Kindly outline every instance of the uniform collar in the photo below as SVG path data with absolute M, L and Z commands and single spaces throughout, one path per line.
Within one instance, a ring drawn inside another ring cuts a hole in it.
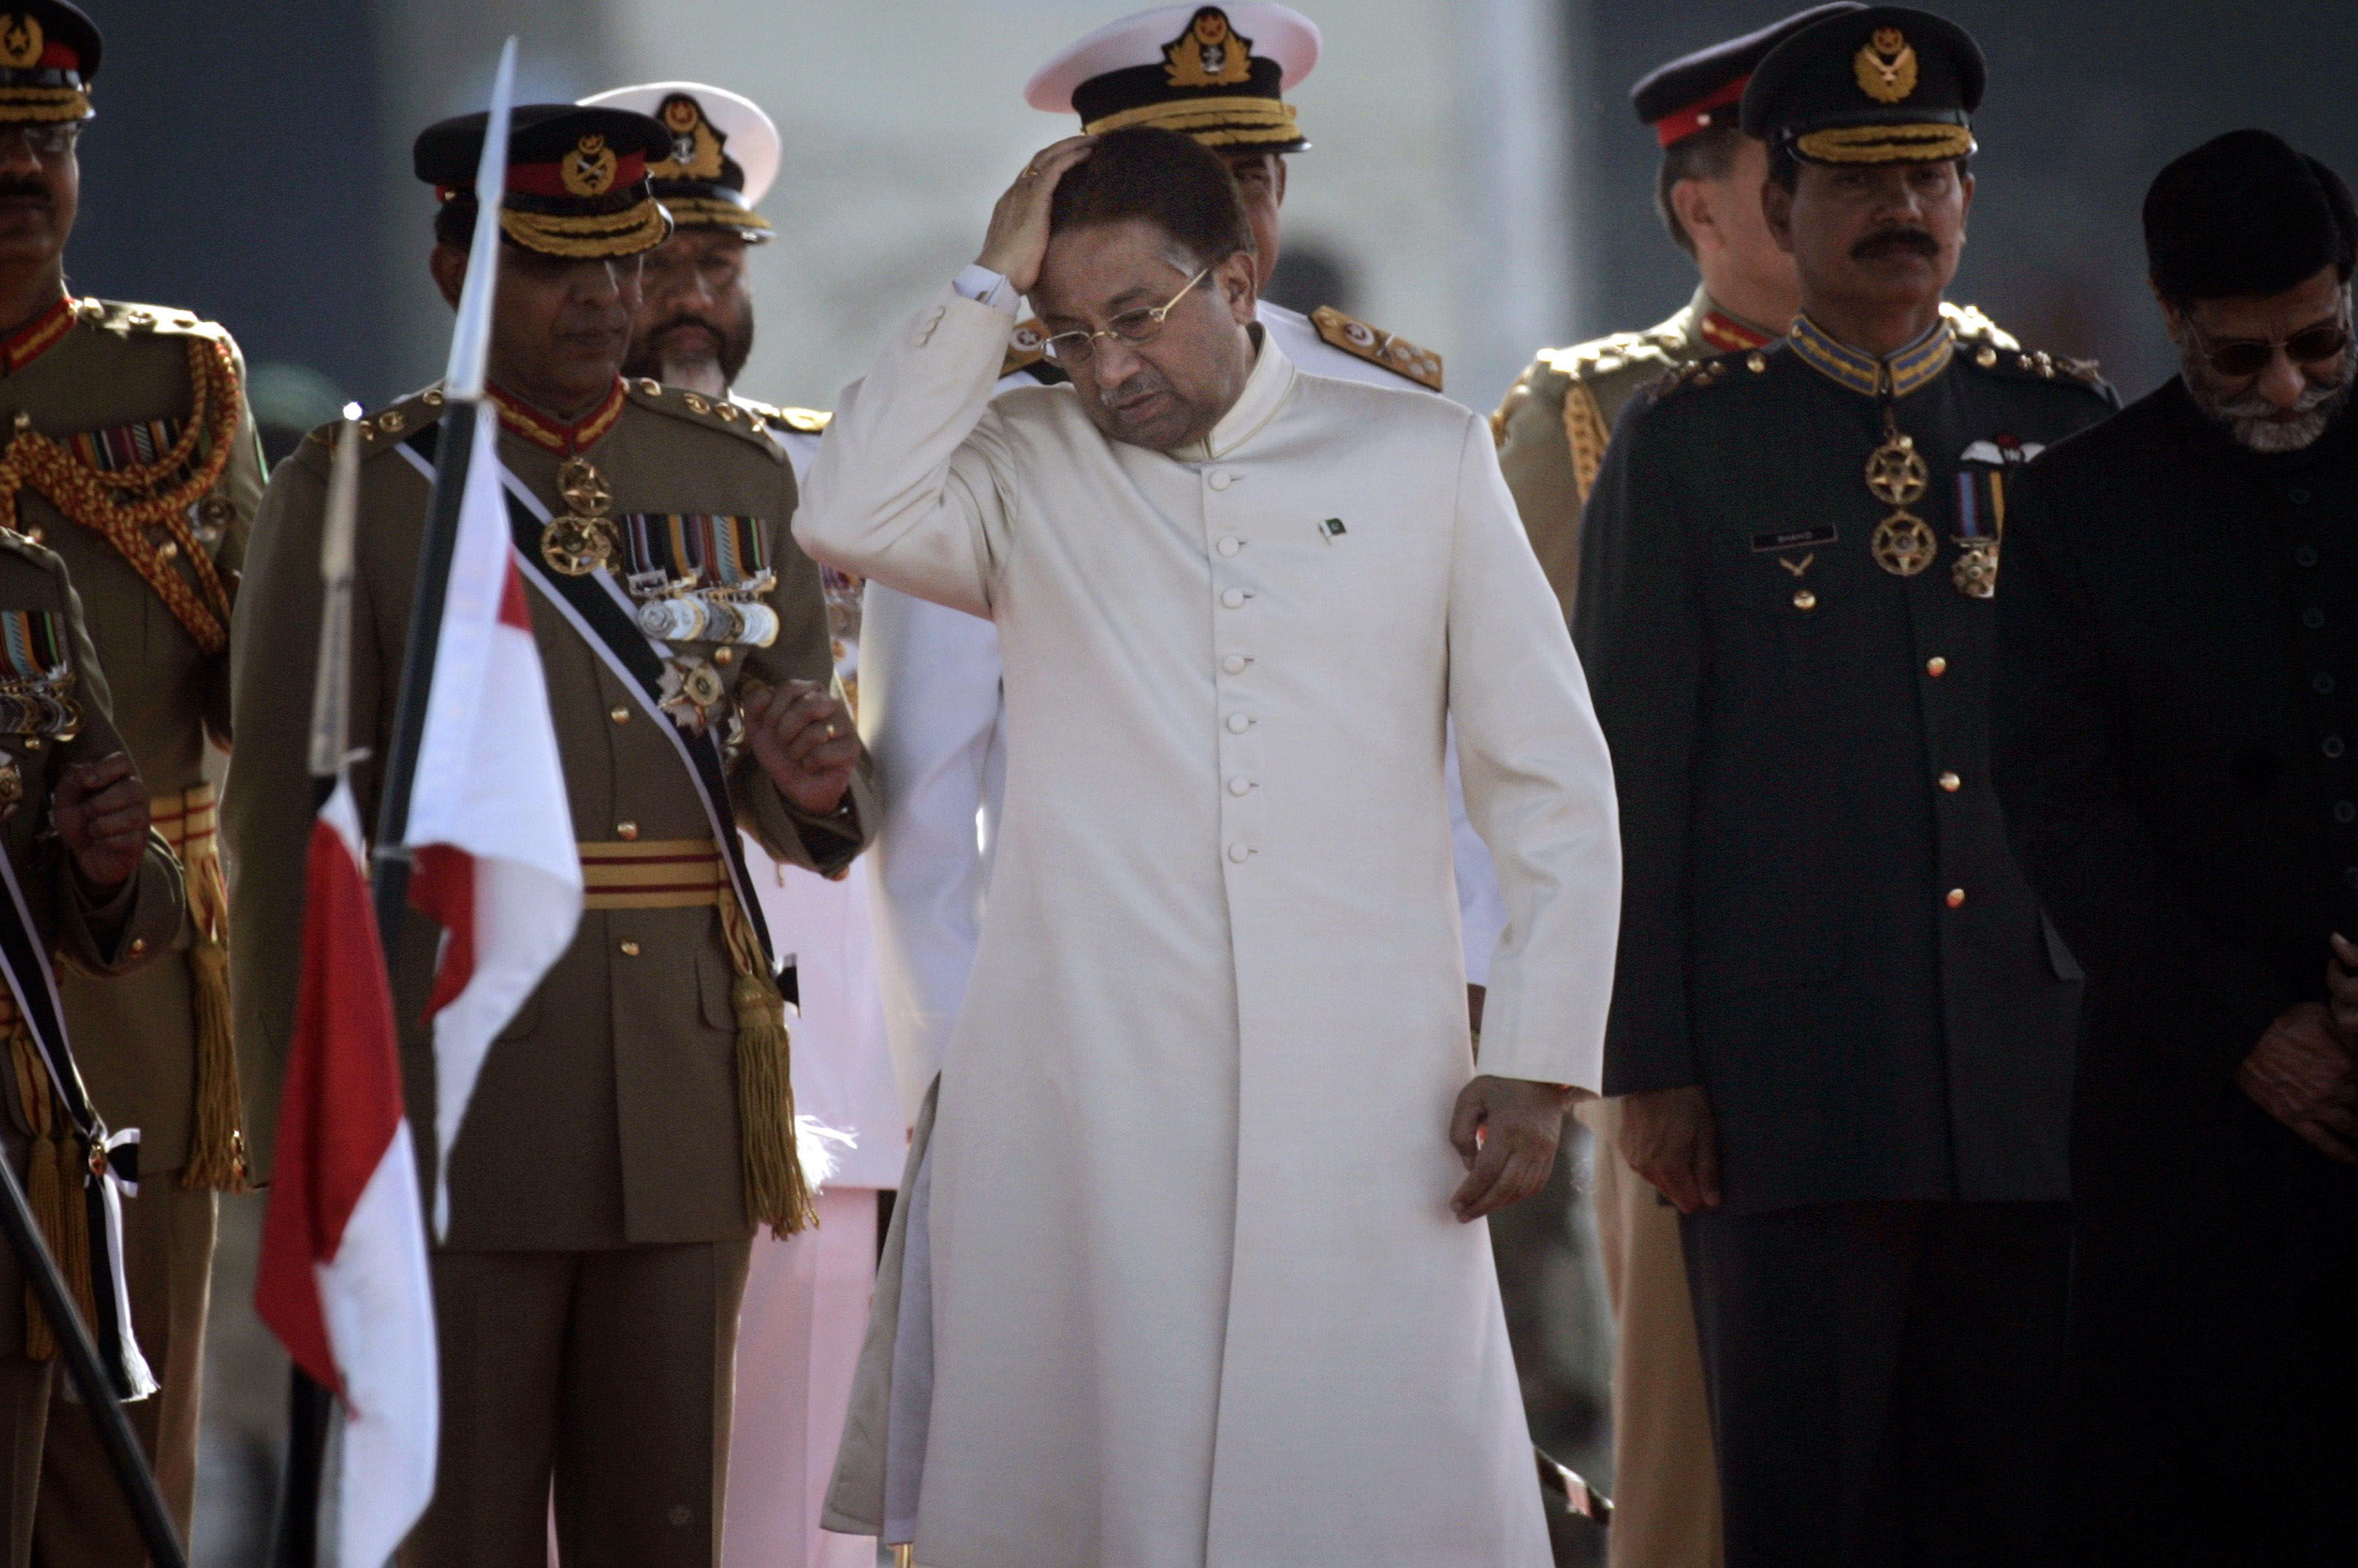
M 76 302 L 63 291 L 54 304 L 19 330 L 0 341 L 0 373 L 12 373 L 26 366 L 60 341 L 76 319 Z
M 1837 341 L 1803 315 L 1797 316 L 1788 336 L 1795 353 L 1801 361 L 1836 383 L 1863 395 L 1877 396 L 1887 391 L 1893 397 L 1904 397 L 1930 384 L 1946 369 L 1954 353 L 1954 332 L 1944 316 L 1914 341 L 1887 358 L 1879 358 Z
M 487 388 L 489 399 L 498 407 L 502 427 L 528 441 L 558 455 L 570 456 L 589 449 L 609 432 L 619 416 L 625 401 L 623 383 L 618 376 L 605 399 L 589 415 L 577 423 L 566 425 L 535 409 L 494 385 Z
M 1719 307 L 1700 284 L 1689 306 L 1694 338 L 1714 353 L 1763 348 L 1778 335 L 1774 331 L 1731 314 Z
M 1297 372 L 1278 347 L 1273 335 L 1262 328 L 1256 332 L 1259 343 L 1258 360 L 1239 396 L 1205 439 L 1174 451 L 1172 455 L 1184 461 L 1206 461 L 1227 457 L 1263 428 L 1275 415 L 1290 391 Z

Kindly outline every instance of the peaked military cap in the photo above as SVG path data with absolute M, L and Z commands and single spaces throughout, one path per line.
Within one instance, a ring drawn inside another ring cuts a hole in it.
M 616 109 L 561 104 L 519 105 L 513 110 L 501 227 L 507 239 L 527 250 L 568 259 L 635 255 L 660 244 L 671 232 L 671 221 L 652 194 L 647 165 L 671 152 L 673 139 L 661 124 L 644 115 Z M 417 178 L 436 187 L 441 201 L 471 203 L 489 116 L 480 112 L 438 123 L 418 135 L 412 151 Z
M 101 59 L 103 41 L 95 24 L 86 14 L 64 0 L 0 0 L 0 124 L 79 122 L 92 114 L 88 93 Z
M 753 101 L 726 90 L 696 82 L 672 81 L 618 88 L 582 100 L 583 106 L 614 108 L 648 115 L 659 122 L 670 136 L 669 151 L 647 166 L 652 189 L 679 228 L 716 228 L 733 232 L 748 243 L 760 243 L 772 237 L 772 226 L 754 211 L 773 182 L 780 163 L 781 137 L 770 117 Z
M 1660 146 L 1666 148 L 1714 126 L 1737 124 L 1736 106 L 1758 64 L 1785 38 L 1819 21 L 1864 7 L 1857 0 L 1839 0 L 1834 4 L 1817 5 L 1744 36 L 1707 47 L 1657 68 L 1634 84 L 1629 96 L 1639 120 L 1655 130 Z
M 1969 117 L 1981 104 L 1985 81 L 1985 59 L 1970 34 L 1944 18 L 1912 8 L 1878 5 L 1852 10 L 1812 24 L 1782 41 L 1758 65 L 1742 96 L 1741 123 L 1745 131 L 1803 162 L 1846 165 L 1939 161 L 1966 157 L 1975 149 Z
M 1321 37 L 1314 23 L 1286 6 L 1261 0 L 1238 0 L 1228 5 L 1163 6 L 1117 21 L 1083 38 L 1044 65 L 1025 87 L 1026 102 L 1040 111 L 1076 113 L 1089 135 L 1144 124 L 1186 135 L 1210 148 L 1292 153 L 1309 147 L 1282 92 L 1307 78 L 1318 57 Z
M 2331 265 L 2346 283 L 2358 258 L 2358 212 L 2348 187 L 2333 170 L 2264 130 L 2247 129 L 2226 133 L 2174 160 L 2152 181 L 2142 213 L 2150 275 L 2158 290 L 2174 300 L 2269 296 L 2288 290 Z

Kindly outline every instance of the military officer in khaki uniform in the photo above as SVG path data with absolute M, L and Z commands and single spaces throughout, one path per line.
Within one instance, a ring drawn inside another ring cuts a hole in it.
M 123 1334 L 122 1274 L 108 1260 L 104 1237 L 92 1235 L 85 1193 L 109 1171 L 136 1180 L 135 1148 L 114 1141 L 104 1117 L 82 1092 L 57 983 L 70 974 L 115 978 L 168 957 L 185 925 L 178 864 L 149 826 L 147 792 L 110 718 L 109 691 L 59 557 L 13 530 L 0 529 L 0 838 L 8 885 L 0 889 L 0 1038 L 9 1061 L 0 1144 L 24 1184 L 52 1254 L 105 1361 L 118 1368 L 141 1362 L 135 1336 Z M 102 1465 L 77 1505 L 84 1514 L 58 1521 L 43 1464 L 56 1411 L 68 1406 L 53 1328 L 30 1296 L 13 1252 L 0 1247 L 0 1441 L 4 1441 L 5 1568 L 25 1568 L 34 1561 L 38 1529 L 42 1563 L 134 1563 L 146 1561 L 124 1505 Z M 59 1522 L 76 1525 L 70 1550 L 53 1547 Z M 127 1407 L 135 1427 L 153 1396 Z M 114 1187 L 125 1206 L 142 1202 Z M 105 1553 L 127 1539 L 127 1552 Z
M 736 1321 L 753 1226 L 794 1230 L 809 1214 L 796 1171 L 763 1170 L 759 1151 L 793 1150 L 792 1106 L 770 1044 L 784 1020 L 738 856 L 740 823 L 774 857 L 825 872 L 841 869 L 864 846 L 876 808 L 849 713 L 835 697 L 819 572 L 789 539 L 796 488 L 784 451 L 733 404 L 621 376 L 643 255 L 671 231 L 644 173 L 671 140 L 654 120 L 616 109 L 541 104 L 514 111 L 492 362 L 501 463 L 533 500 L 510 505 L 589 888 L 577 940 L 493 1045 L 447 1167 L 451 1222 L 434 1260 L 442 1366 L 442 1462 L 434 1503 L 403 1554 L 413 1565 L 540 1563 L 553 1487 L 557 1531 L 567 1568 L 708 1568 L 718 1557 Z M 256 526 L 234 678 L 245 734 L 227 789 L 225 827 L 240 861 L 240 1022 L 256 1165 L 265 1171 L 294 1000 L 302 895 L 298 848 L 312 812 L 301 739 L 316 647 L 328 447 L 313 440 L 278 471 Z M 393 717 L 442 395 L 430 389 L 374 416 L 362 470 L 352 717 L 355 741 L 382 756 Z M 478 114 L 430 127 L 416 144 L 416 173 L 442 193 L 432 269 L 455 301 L 478 209 L 471 188 L 485 123 Z M 419 1020 L 436 944 L 421 919 L 395 979 L 413 1127 L 431 1127 L 431 1049 Z M 365 762 L 353 778 L 366 818 L 380 782 Z
M 140 1130 L 141 1193 L 124 1201 L 126 1259 L 136 1332 L 163 1391 L 128 1411 L 184 1538 L 192 1512 L 203 1337 L 218 1192 L 243 1185 L 238 1091 L 229 1032 L 225 892 L 214 847 L 214 797 L 203 771 L 208 741 L 229 743 L 228 642 L 232 593 L 264 477 L 236 346 L 223 329 L 182 311 L 70 297 L 62 278 L 79 187 L 76 149 L 102 49 L 96 27 L 62 0 L 27 0 L 0 6 L 0 519 L 55 550 L 70 569 L 112 690 L 117 730 L 152 795 L 155 823 L 187 863 L 191 926 L 170 957 L 124 979 L 67 971 L 59 980 L 81 1070 L 98 1110 L 114 1128 Z M 141 1550 L 84 1410 L 63 1400 L 53 1403 L 38 1530 L 44 1563 L 136 1562 Z
M 1537 555 L 1569 617 L 1577 580 L 1583 509 L 1622 406 L 1671 370 L 1714 353 L 1759 347 L 1785 330 L 1799 305 L 1793 262 L 1768 233 L 1758 194 L 1767 173 L 1766 147 L 1738 128 L 1736 107 L 1752 69 L 1779 42 L 1811 21 L 1856 6 L 1833 4 L 1671 61 L 1640 79 L 1630 93 L 1639 119 L 1654 131 L 1663 149 L 1656 206 L 1671 239 L 1694 260 L 1702 278 L 1690 302 L 1657 326 L 1540 353 L 1493 415 L 1502 469 Z M 1722 1560 L 1718 1494 L 1704 1391 L 1674 1208 L 1621 1157 L 1616 1102 L 1598 1098 L 1574 1110 L 1595 1138 L 1593 1202 L 1617 1340 L 1612 1393 L 1615 1511 L 1608 1552 L 1616 1568 L 1707 1568 Z M 1568 1161 L 1533 1209 L 1573 1202 Z M 1549 1217 L 1536 1212 L 1521 1223 L 1542 1226 Z

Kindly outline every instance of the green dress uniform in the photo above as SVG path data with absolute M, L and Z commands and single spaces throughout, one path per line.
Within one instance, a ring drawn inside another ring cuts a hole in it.
M 58 979 L 123 977 L 165 956 L 183 935 L 184 912 L 178 863 L 156 834 L 138 872 L 102 903 L 92 900 L 59 846 L 47 806 L 56 780 L 66 769 L 126 750 L 110 718 L 110 693 L 61 559 L 20 534 L 0 528 L 0 839 L 36 927 L 35 939 L 58 960 Z M 26 1568 L 33 1560 L 38 1527 L 44 1562 L 141 1562 L 135 1534 L 130 1556 L 52 1555 L 49 1514 L 57 1498 L 43 1462 L 55 1411 L 66 1405 L 54 1339 L 11 1252 L 0 1247 L 0 1413 L 6 1447 L 5 1548 L 7 1568 Z M 91 1155 L 46 1076 L 13 991 L 0 985 L 0 1029 L 11 1064 L 0 1144 L 24 1181 L 52 1250 L 78 1296 L 86 1324 L 100 1321 L 81 1260 L 92 1256 L 87 1224 L 72 1201 Z M 89 1491 L 76 1496 L 92 1516 L 56 1522 L 84 1526 L 70 1541 L 108 1540 L 107 1527 L 128 1513 L 96 1456 Z M 70 723 L 35 714 L 18 692 L 42 683 L 59 692 L 72 711 Z M 152 1397 L 127 1409 L 136 1428 Z
M 1615 333 L 1568 348 L 1542 350 L 1510 389 L 1492 417 L 1501 467 L 1538 557 L 1569 617 L 1577 594 L 1581 517 L 1622 408 L 1670 372 L 1710 354 L 1764 346 L 1775 333 L 1725 312 L 1700 285 L 1690 301 L 1669 318 L 1644 331 Z
M 58 980 L 81 1071 L 96 1108 L 114 1129 L 138 1128 L 145 1180 L 138 1196 L 124 1195 L 125 1259 L 135 1329 L 163 1392 L 127 1410 L 184 1540 L 192 1513 L 202 1353 L 218 1192 L 243 1183 L 227 988 L 226 892 L 213 843 L 214 800 L 203 771 L 207 742 L 229 743 L 227 635 L 244 531 L 261 495 L 263 470 L 236 347 L 223 329 L 180 310 L 65 297 L 56 302 L 0 343 L 0 521 L 48 544 L 70 568 L 113 690 L 115 727 L 150 789 L 154 823 L 186 862 L 190 924 L 169 957 L 124 979 L 66 972 Z M 90 18 L 59 0 L 16 0 L 0 8 L 0 127 L 51 136 L 86 119 L 103 42 Z M 38 1534 L 44 1563 L 112 1563 L 137 1560 L 141 1548 L 83 1409 L 62 1400 L 52 1406 Z
M 183 1538 L 192 1513 L 204 1330 L 219 1191 L 243 1185 L 235 1065 L 229 1037 L 225 891 L 214 846 L 215 793 L 204 772 L 208 741 L 228 745 L 231 597 L 264 477 L 236 346 L 220 326 L 164 308 L 65 298 L 0 346 L 0 418 L 9 429 L 0 454 L 0 506 L 69 567 L 112 692 L 115 727 L 150 790 L 154 823 L 187 866 L 191 922 L 169 959 L 114 979 L 68 971 L 59 980 L 79 1064 L 92 1099 L 111 1126 L 141 1130 L 142 1192 L 124 1204 L 127 1265 L 137 1334 L 163 1392 L 128 1409 Z M 44 1562 L 103 1563 L 135 1559 L 140 1546 L 85 1411 L 62 1400 L 53 1405 L 39 1530 Z
M 441 1466 L 432 1507 L 403 1552 L 412 1564 L 539 1562 L 554 1485 L 558 1544 L 567 1565 L 710 1565 L 718 1557 L 737 1314 L 754 1222 L 795 1223 L 750 1196 L 745 1144 L 781 1133 L 740 1119 L 748 1001 L 779 1020 L 774 980 L 750 963 L 722 842 L 670 728 L 720 740 L 729 812 L 778 860 L 833 874 L 863 848 L 876 804 L 863 777 L 824 819 L 792 807 L 735 735 L 738 700 L 760 686 L 833 679 L 820 574 L 787 533 L 797 495 L 786 455 L 739 406 L 645 381 L 618 382 L 601 406 L 568 425 L 497 393 L 502 465 L 551 515 L 542 542 L 605 536 L 612 570 L 562 580 L 713 609 L 719 621 L 774 618 L 774 636 L 731 638 L 723 625 L 670 637 L 661 707 L 646 704 L 526 568 L 528 601 L 584 868 L 586 907 L 574 942 L 492 1046 L 455 1146 L 427 1152 L 447 1173 L 450 1224 L 433 1258 L 441 1366 Z M 233 676 L 243 737 L 225 794 L 224 827 L 238 863 L 236 986 L 254 1160 L 266 1173 L 295 1003 L 303 912 L 302 847 L 315 807 L 304 746 L 322 597 L 319 561 L 330 454 L 323 430 L 275 474 L 254 535 Z M 374 818 L 403 662 L 443 395 L 428 389 L 371 418 L 360 475 L 349 723 L 366 757 L 352 774 L 363 821 Z M 630 203 L 539 201 L 499 215 L 510 237 L 570 246 L 589 225 L 633 232 L 605 254 L 631 254 L 647 218 L 657 243 L 668 227 L 644 189 L 642 146 L 668 145 L 654 123 L 616 110 L 534 106 L 516 110 L 510 191 L 553 185 L 552 167 L 600 168 Z M 432 1041 L 423 1020 L 438 933 L 413 912 L 395 983 L 411 1127 L 434 1127 Z M 472 146 L 438 126 L 420 138 L 419 165 L 472 168 L 482 116 L 472 116 Z M 694 570 L 715 600 L 671 593 Z

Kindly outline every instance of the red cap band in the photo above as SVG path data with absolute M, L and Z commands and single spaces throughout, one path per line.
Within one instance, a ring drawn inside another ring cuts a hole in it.
M 1739 101 L 1749 80 L 1749 74 L 1738 78 L 1693 103 L 1660 118 L 1654 124 L 1660 145 L 1666 148 L 1718 123 L 1720 119 L 1714 112 Z
M 565 184 L 560 161 L 532 164 L 510 164 L 505 181 L 509 190 L 535 196 L 557 198 L 574 197 L 578 195 Z M 645 155 L 640 151 L 617 155 L 614 173 L 606 189 L 621 189 L 635 184 L 645 177 Z

